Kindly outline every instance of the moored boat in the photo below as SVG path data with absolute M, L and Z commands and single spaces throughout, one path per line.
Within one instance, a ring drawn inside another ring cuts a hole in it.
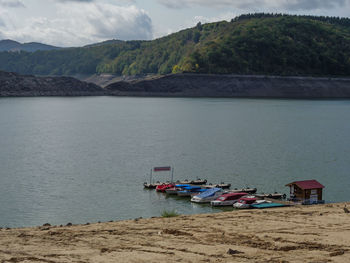
M 237 202 L 233 204 L 233 207 L 239 209 L 246 209 L 251 207 L 251 204 L 255 203 L 257 200 L 256 198 L 252 197 L 243 197 L 241 198 L 237 201 Z
M 171 194 L 176 195 L 178 191 L 182 191 L 184 187 L 188 187 L 192 185 L 186 184 L 177 184 L 173 187 L 169 188 L 165 190 L 166 194 L 173 195 Z
M 174 184 L 164 184 L 156 186 L 156 191 L 159 192 L 165 192 L 166 190 L 166 189 L 174 187 Z
M 150 172 L 150 178 L 149 183 L 145 182 L 144 183 L 144 188 L 149 189 L 155 189 L 157 186 L 172 183 L 173 181 L 173 175 L 174 169 L 170 166 L 164 166 L 160 167 L 154 167 Z M 153 176 L 153 172 L 161 172 L 166 171 L 171 172 L 171 178 L 170 183 L 168 180 L 166 183 L 157 181 L 155 184 L 153 180 L 152 181 Z
M 266 193 L 256 194 L 254 195 L 258 198 L 264 199 L 266 198 L 277 199 L 284 199 L 286 198 L 286 194 L 283 194 L 275 192 L 275 193 L 268 194 Z
M 198 195 L 196 195 L 191 198 L 191 202 L 202 203 L 207 203 L 213 200 L 214 200 L 221 195 L 222 195 L 222 189 L 220 188 L 211 188 L 213 189 L 209 189 Z
M 207 183 L 207 180 L 206 179 L 202 179 L 198 178 L 195 180 L 190 180 L 186 179 L 181 181 L 179 180 L 176 181 L 176 184 L 184 184 L 199 185 L 203 185 Z
M 243 192 L 250 194 L 255 194 L 257 190 L 257 188 L 251 188 L 247 187 L 247 188 L 238 189 L 236 188 L 228 191 L 232 193 Z
M 155 189 L 157 186 L 165 184 L 158 181 L 155 183 L 150 183 L 144 182 L 144 188 L 149 189 Z
M 203 189 L 199 186 L 187 186 L 183 188 L 183 190 L 177 192 L 177 195 L 180 196 L 190 196 L 194 193 L 199 193 L 205 191 L 205 189 Z
M 211 205 L 214 206 L 228 206 L 232 205 L 238 201 L 241 197 L 248 195 L 249 194 L 242 192 L 238 192 L 240 193 L 227 193 L 220 196 L 215 200 L 211 201 Z
M 202 186 L 205 188 L 218 188 L 227 189 L 231 187 L 231 184 L 230 183 L 226 183 L 222 182 L 219 184 L 213 184 L 211 183 L 207 185 Z

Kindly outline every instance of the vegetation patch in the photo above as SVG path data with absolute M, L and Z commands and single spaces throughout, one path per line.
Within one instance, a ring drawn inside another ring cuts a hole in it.
M 169 217 L 176 217 L 180 215 L 174 210 L 164 210 L 163 212 L 162 210 L 161 216 L 164 217 L 168 218 Z
M 297 75 L 320 76 L 350 76 L 350 18 L 345 18 L 256 13 L 237 17 L 229 22 L 225 21 L 205 24 L 199 23 L 194 27 L 151 41 L 121 41 L 115 40 L 79 48 L 65 48 L 57 50 L 31 52 L 0 52 L 0 69 L 25 74 L 52 75 L 98 74 L 107 73 L 124 75 L 153 74 L 164 74 L 185 72 L 223 74 Z

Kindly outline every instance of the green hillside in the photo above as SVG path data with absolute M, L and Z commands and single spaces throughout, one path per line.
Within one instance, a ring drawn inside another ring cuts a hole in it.
M 0 69 L 25 74 L 63 75 L 103 73 L 109 73 L 131 75 L 149 73 L 162 74 L 184 72 L 213 73 L 261 74 L 288 75 L 321 75 L 350 76 L 350 19 L 344 18 L 259 14 L 250 14 L 238 17 L 229 22 L 221 22 L 198 25 L 193 28 L 187 29 L 153 41 L 112 41 L 80 48 L 73 48 L 49 51 L 39 51 L 32 53 L 23 52 L 19 53 L 0 52 Z

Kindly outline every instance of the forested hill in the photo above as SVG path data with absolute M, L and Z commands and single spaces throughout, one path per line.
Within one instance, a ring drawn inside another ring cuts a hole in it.
M 230 22 L 220 22 L 205 24 L 199 24 L 193 28 L 187 29 L 153 41 L 112 41 L 84 47 L 47 51 L 39 51 L 32 53 L 22 52 L 18 53 L 0 52 L 0 69 L 25 74 L 62 75 L 106 73 L 129 75 L 152 73 L 162 74 L 183 72 L 235 74 L 299 75 L 328 76 L 350 76 L 350 19 L 344 18 L 259 14 L 241 15 Z

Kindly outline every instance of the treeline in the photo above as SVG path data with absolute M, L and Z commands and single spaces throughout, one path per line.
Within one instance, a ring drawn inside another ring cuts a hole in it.
M 32 53 L 23 52 L 19 53 L 0 52 L 0 69 L 7 71 L 13 71 L 25 74 L 52 75 L 64 75 L 106 73 L 129 75 L 152 73 L 157 74 L 180 73 L 180 72 L 254 74 L 295 75 L 350 76 L 350 19 L 333 17 L 299 16 L 279 14 L 270 14 L 258 13 L 239 16 L 230 22 L 226 21 L 206 24 L 199 23 L 193 28 L 187 29 L 153 41 L 115 41 L 79 48 L 73 48 L 49 51 L 39 51 Z
M 232 19 L 231 22 L 233 22 L 240 21 L 245 19 L 260 18 L 272 18 L 285 17 L 304 18 L 312 20 L 315 20 L 328 23 L 341 25 L 344 26 L 350 26 L 350 19 L 346 17 L 324 16 L 301 15 L 294 15 L 279 13 L 250 13 L 248 14 L 244 14 Z

